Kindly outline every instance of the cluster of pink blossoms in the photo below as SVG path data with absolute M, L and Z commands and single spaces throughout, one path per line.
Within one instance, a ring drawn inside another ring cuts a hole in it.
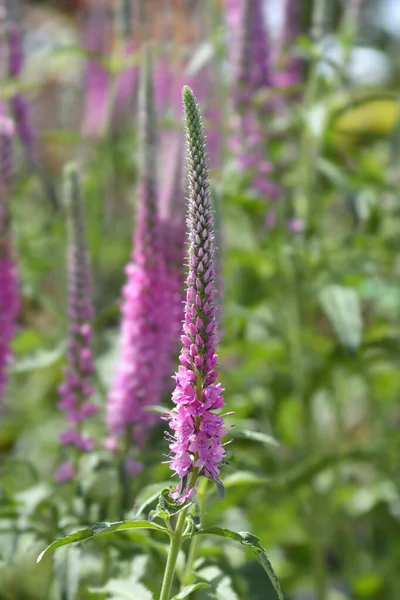
M 106 68 L 101 64 L 100 59 L 105 57 L 107 51 L 109 32 L 109 20 L 107 12 L 107 6 L 105 0 L 101 0 L 96 3 L 89 4 L 85 17 L 84 39 L 83 41 L 85 49 L 96 54 L 96 58 L 88 61 L 86 66 L 84 78 L 84 87 L 85 93 L 84 100 L 82 130 L 86 135 L 93 136 L 97 136 L 103 134 L 106 125 L 108 97 L 110 78 Z
M 164 354 L 167 318 L 164 301 L 166 288 L 165 267 L 161 245 L 162 236 L 159 213 L 155 163 L 155 115 L 152 78 L 150 64 L 150 58 L 146 53 L 141 90 L 141 144 L 143 161 L 140 170 L 135 236 L 131 262 L 126 267 L 127 281 L 123 289 L 120 357 L 114 381 L 107 401 L 107 421 L 110 435 L 107 445 L 112 450 L 117 448 L 120 440 L 134 441 L 138 447 L 144 444 L 149 428 L 157 422 L 157 415 L 146 410 L 146 407 L 159 403 L 162 390 L 163 374 L 160 367 L 155 373 L 154 365 L 160 363 L 159 356 Z M 131 457 L 126 463 L 131 473 L 141 468 L 140 463 Z
M 15 5 L 6 5 L 6 19 L 8 39 L 8 73 L 11 78 L 20 77 L 23 70 L 24 64 L 24 32 L 21 25 L 22 19 L 22 6 L 19 0 L 15 0 Z M 18 135 L 22 142 L 27 155 L 31 161 L 34 159 L 34 149 L 35 141 L 30 116 L 30 108 L 27 100 L 22 94 L 18 93 L 11 97 L 10 103 L 14 118 Z
M 196 493 L 195 484 L 201 474 L 218 482 L 219 468 L 226 454 L 221 440 L 227 433 L 222 416 L 212 412 L 225 406 L 222 385 L 218 383 L 217 356 L 215 351 L 216 323 L 214 301 L 215 270 L 214 265 L 214 227 L 208 179 L 207 159 L 202 121 L 197 103 L 190 88 L 184 86 L 183 91 L 188 159 L 189 201 L 188 223 L 189 233 L 189 269 L 182 340 L 183 346 L 180 355 L 180 366 L 175 376 L 176 386 L 171 398 L 175 404 L 168 419 L 174 434 L 166 433 L 170 450 L 170 468 L 181 478 L 177 488 L 170 496 L 183 501 Z
M 74 165 L 69 165 L 66 170 L 65 181 L 65 193 L 69 211 L 68 287 L 69 306 L 68 310 L 69 322 L 69 336 L 67 348 L 67 365 L 64 372 L 64 381 L 58 388 L 60 398 L 58 407 L 66 412 L 66 419 L 70 425 L 60 434 L 60 440 L 62 444 L 73 447 L 82 452 L 92 451 L 94 445 L 93 439 L 82 433 L 83 422 L 98 411 L 98 406 L 89 400 L 95 390 L 90 383 L 94 368 L 91 346 L 92 342 L 92 329 L 90 323 L 93 317 L 93 309 L 91 299 L 91 278 L 89 257 L 86 246 L 82 200 L 79 187 L 78 174 Z M 58 482 L 66 481 L 72 478 L 76 472 L 73 462 L 67 461 L 60 464 L 55 476 Z
M 184 205 L 185 207 L 185 199 L 183 159 L 183 147 L 180 134 L 173 132 L 165 139 L 165 143 L 169 142 L 169 148 L 165 152 L 163 193 L 160 196 L 160 221 L 162 237 L 162 245 L 165 268 L 165 279 L 164 294 L 166 306 L 163 336 L 166 340 L 163 346 L 166 350 L 159 358 L 162 364 L 161 369 L 163 373 L 164 385 L 166 384 L 168 389 L 171 381 L 170 376 L 179 347 L 179 338 L 182 327 L 184 299 L 185 259 L 185 246 L 186 234 Z
M 272 166 L 265 156 L 266 151 L 264 138 L 260 129 L 262 120 L 268 113 L 270 107 L 266 100 L 257 100 L 257 94 L 264 93 L 271 87 L 270 50 L 267 44 L 267 32 L 264 23 L 262 0 L 254 0 L 250 2 L 243 0 L 227 0 L 227 21 L 231 28 L 231 57 L 235 68 L 234 75 L 234 85 L 233 106 L 235 113 L 232 126 L 233 132 L 230 141 L 230 146 L 237 159 L 238 164 L 241 170 L 251 172 L 251 190 L 271 200 L 278 198 L 281 189 L 270 180 Z

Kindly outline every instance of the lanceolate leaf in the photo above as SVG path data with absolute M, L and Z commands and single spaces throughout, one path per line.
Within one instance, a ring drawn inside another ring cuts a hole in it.
M 341 343 L 346 347 L 352 350 L 357 350 L 360 346 L 362 335 L 362 322 L 359 298 L 356 292 L 351 288 L 339 285 L 333 284 L 324 287 L 320 293 L 320 301 L 323 309 Z
M 185 587 L 178 595 L 174 596 L 171 600 L 183 600 L 183 599 L 188 597 L 193 592 L 199 589 L 211 587 L 208 583 L 202 582 L 198 582 L 200 583 L 192 584 L 190 585 Z
M 278 580 L 274 572 L 271 564 L 262 545 L 261 545 L 258 537 L 248 532 L 234 532 L 228 529 L 216 527 L 212 527 L 197 532 L 193 535 L 214 535 L 226 538 L 231 539 L 244 545 L 249 546 L 254 553 L 266 572 L 278 596 L 279 600 L 284 600 L 279 581 Z
M 169 535 L 169 531 L 160 525 L 143 520 L 139 521 L 123 521 L 111 523 L 105 522 L 97 523 L 90 528 L 81 529 L 67 536 L 58 539 L 51 543 L 38 557 L 37 562 L 40 562 L 44 555 L 59 547 L 81 541 L 92 537 L 126 530 L 137 529 L 150 529 L 164 532 Z
M 225 488 L 228 488 L 240 486 L 248 486 L 261 485 L 269 482 L 271 480 L 268 477 L 254 473 L 246 471 L 237 471 L 224 478 L 224 484 Z
M 245 429 L 235 428 L 232 432 L 232 437 L 234 438 L 250 440 L 268 445 L 279 446 L 279 442 L 272 436 L 268 434 L 262 432 Z

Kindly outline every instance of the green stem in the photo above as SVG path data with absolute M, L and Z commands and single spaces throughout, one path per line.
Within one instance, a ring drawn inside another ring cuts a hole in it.
M 110 551 L 110 545 L 108 544 L 103 548 L 102 565 L 102 583 L 105 585 L 109 579 L 111 566 Z
M 311 399 L 306 393 L 306 372 L 304 360 L 306 353 L 301 335 L 302 327 L 302 320 L 301 301 L 297 279 L 296 257 L 291 255 L 284 265 L 285 276 L 287 280 L 289 301 L 288 310 L 288 327 L 287 334 L 291 368 L 293 375 L 293 385 L 295 394 L 302 407 L 303 441 L 305 449 L 309 456 L 313 456 L 318 442 L 317 438 Z M 317 600 L 327 600 L 327 585 L 325 569 L 324 549 L 323 532 L 323 513 L 326 508 L 322 505 L 320 493 L 312 485 L 310 501 L 310 513 L 307 524 L 312 545 L 312 556 L 315 592 Z
M 182 580 L 182 588 L 192 583 L 193 577 L 192 573 L 194 561 L 196 557 L 199 541 L 199 536 L 193 536 L 191 540 L 184 573 Z M 208 479 L 204 477 L 201 480 L 198 491 L 198 495 L 200 519 L 203 514 L 205 505 L 207 484 L 208 484 Z
M 178 556 L 183 540 L 183 534 L 188 507 L 180 511 L 175 530 L 172 534 L 168 557 L 161 590 L 159 600 L 170 600 L 171 590 Z
M 310 128 L 309 121 L 304 123 L 300 138 L 299 159 L 297 170 L 297 184 L 294 196 L 294 203 L 295 213 L 311 226 L 315 226 L 316 221 L 315 210 L 319 206 L 315 200 L 317 196 L 315 187 L 316 177 L 315 163 L 321 141 L 316 139 Z M 319 86 L 319 78 L 318 69 L 320 58 L 320 49 L 318 45 L 324 33 L 324 23 L 327 5 L 327 0 L 316 0 L 313 17 L 312 28 L 312 35 L 315 45 L 311 62 L 308 80 L 305 91 L 304 98 L 304 113 L 308 118 L 318 96 Z

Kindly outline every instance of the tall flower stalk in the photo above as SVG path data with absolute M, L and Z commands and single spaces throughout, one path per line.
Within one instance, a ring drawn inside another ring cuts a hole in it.
M 33 171 L 39 179 L 44 193 L 54 208 L 58 208 L 58 200 L 53 186 L 39 165 L 37 157 L 37 140 L 31 118 L 31 106 L 27 97 L 18 90 L 10 99 L 10 107 L 15 124 L 16 133 L 22 144 L 29 169 Z M 23 8 L 20 0 L 5 0 L 3 16 L 5 20 L 5 24 L 7 47 L 7 71 L 11 80 L 17 80 L 21 78 L 23 74 L 25 60 L 24 43 L 25 34 L 23 24 Z
M 84 34 L 84 46 L 87 51 L 97 54 L 94 59 L 89 59 L 86 66 L 84 77 L 84 98 L 82 130 L 84 134 L 96 137 L 104 133 L 107 123 L 108 99 L 110 80 L 109 74 L 106 69 L 101 63 L 101 59 L 105 57 L 108 46 L 109 22 L 107 11 L 107 6 L 104 0 L 89 5 L 87 10 Z
M 134 64 L 121 71 L 114 80 L 111 92 L 112 114 L 112 123 L 113 129 L 121 129 L 129 121 L 138 87 L 139 79 L 139 68 L 137 64 Z M 118 43 L 119 53 L 120 58 L 126 61 L 130 61 L 139 50 L 139 46 L 133 35 L 133 19 L 134 15 L 133 4 L 133 0 L 114 0 L 114 20 Z
M 146 50 L 141 82 L 140 115 L 142 162 L 140 169 L 138 191 L 138 201 L 134 240 L 134 248 L 131 259 L 126 268 L 127 281 L 123 289 L 120 356 L 114 381 L 107 403 L 107 419 L 110 436 L 108 444 L 111 449 L 116 448 L 119 442 L 125 440 L 130 446 L 133 442 L 140 446 L 144 444 L 148 430 L 157 420 L 155 415 L 145 410 L 147 406 L 157 404 L 160 400 L 162 377 L 159 348 L 164 322 L 164 267 L 161 249 L 161 232 L 158 205 L 155 159 L 156 133 L 152 75 L 149 56 Z M 134 462 L 130 461 L 132 468 L 138 467 Z
M 18 314 L 20 301 L 17 272 L 12 249 L 7 202 L 11 187 L 13 175 L 13 152 L 12 143 L 14 131 L 14 126 L 11 120 L 0 115 L 0 412 L 7 382 L 7 369 L 12 356 L 10 345 L 16 331 L 16 319 Z
M 277 198 L 280 193 L 280 188 L 270 180 L 270 176 L 272 169 L 272 165 L 266 158 L 266 142 L 262 134 L 262 121 L 269 112 L 270 106 L 266 99 L 259 98 L 271 87 L 270 58 L 270 52 L 267 42 L 267 33 L 264 21 L 262 0 L 254 0 L 250 2 L 242 0 L 235 3 L 230 0 L 227 4 L 227 21 L 233 25 L 231 33 L 231 55 L 234 67 L 233 78 L 233 105 L 234 113 L 230 146 L 237 159 L 240 170 L 251 172 L 250 188 L 257 194 L 269 200 Z
M 172 395 L 175 406 L 171 411 L 169 423 L 174 435 L 166 434 L 169 441 L 171 468 L 180 479 L 177 488 L 170 496 L 177 501 L 185 502 L 196 494 L 196 483 L 202 475 L 219 483 L 220 466 L 226 454 L 220 439 L 227 433 L 222 417 L 214 412 L 225 405 L 221 384 L 217 382 L 218 375 L 215 348 L 216 326 L 214 299 L 215 274 L 214 265 L 214 229 L 211 198 L 209 190 L 207 157 L 202 120 L 197 102 L 190 88 L 185 85 L 182 91 L 185 120 L 187 151 L 189 194 L 189 202 L 187 223 L 189 230 L 189 271 L 186 284 L 186 301 L 179 369 L 175 376 L 176 388 Z M 179 551 L 185 537 L 185 526 L 189 503 L 179 514 L 173 533 L 159 600 L 169 600 Z
M 214 299 L 215 290 L 214 245 L 214 228 L 211 199 L 209 190 L 207 157 L 203 127 L 199 109 L 192 91 L 186 85 L 182 91 L 184 108 L 187 148 L 189 195 L 189 203 L 187 223 L 189 230 L 189 272 L 186 285 L 186 300 L 179 368 L 175 376 L 176 386 L 172 396 L 175 406 L 171 411 L 169 423 L 174 435 L 167 434 L 170 444 L 170 467 L 180 479 L 176 489 L 170 496 L 183 501 L 196 494 L 196 481 L 203 475 L 218 482 L 219 468 L 225 456 L 221 438 L 227 433 L 222 417 L 213 412 L 225 405 L 222 385 L 218 383 L 217 358 L 215 350 L 216 326 Z
M 8 38 L 8 76 L 13 79 L 20 77 L 23 71 L 24 65 L 24 31 L 22 25 L 22 9 L 19 0 L 16 0 L 14 8 L 7 3 L 5 7 Z M 26 98 L 20 93 L 16 93 L 11 98 L 11 107 L 15 121 L 16 131 L 23 144 L 28 160 L 33 161 L 34 153 L 35 139 L 32 127 L 30 115 L 30 107 Z
M 98 408 L 90 399 L 94 391 L 91 382 L 94 369 L 92 350 L 92 334 L 91 321 L 93 317 L 93 310 L 91 296 L 91 276 L 89 256 L 87 252 L 82 199 L 77 169 L 74 164 L 69 164 L 65 170 L 64 179 L 64 191 L 68 214 L 69 243 L 68 248 L 68 298 L 69 336 L 67 348 L 67 365 L 64 372 L 64 380 L 59 389 L 59 408 L 66 412 L 66 418 L 69 425 L 60 435 L 61 444 L 74 448 L 74 459 L 61 463 L 55 475 L 58 482 L 70 480 L 76 473 L 76 461 L 80 452 L 90 452 L 94 446 L 94 439 L 83 434 L 82 427 L 87 418 L 97 412 Z
M 273 78 L 274 84 L 279 87 L 283 87 L 294 86 L 300 84 L 302 80 L 302 60 L 294 54 L 293 50 L 290 46 L 293 42 L 301 33 L 301 21 L 302 5 L 296 0 L 284 0 L 283 9 L 283 23 L 282 32 L 278 41 L 277 48 L 277 63 Z M 285 99 L 278 97 L 277 101 L 281 104 L 285 104 Z
M 162 245 L 165 264 L 165 286 L 164 290 L 165 312 L 166 319 L 164 328 L 165 348 L 160 357 L 163 363 L 164 380 L 169 390 L 170 375 L 173 363 L 179 348 L 179 340 L 184 314 L 185 246 L 186 237 L 185 216 L 185 193 L 183 159 L 184 149 L 180 135 L 173 131 L 166 138 L 169 142 L 169 148 L 165 146 L 163 154 L 164 161 L 164 183 L 162 193 L 160 193 L 160 222 L 162 230 Z

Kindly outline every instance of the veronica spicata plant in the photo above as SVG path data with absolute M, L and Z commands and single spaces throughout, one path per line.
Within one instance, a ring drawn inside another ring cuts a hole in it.
M 171 454 L 171 467 L 180 479 L 177 489 L 173 492 L 168 488 L 161 492 L 156 509 L 150 512 L 149 520 L 136 520 L 111 523 L 99 523 L 55 541 L 43 551 L 38 560 L 49 551 L 61 546 L 99 535 L 133 529 L 146 529 L 155 530 L 168 536 L 170 543 L 161 589 L 158 600 L 182 600 L 198 589 L 212 587 L 196 573 L 194 565 L 200 536 L 210 535 L 231 539 L 251 549 L 267 573 L 279 599 L 283 600 L 279 584 L 259 539 L 255 535 L 245 532 L 238 533 L 224 528 L 214 527 L 207 529 L 201 529 L 200 518 L 206 496 L 204 483 L 209 479 L 216 481 L 220 490 L 223 483 L 219 482 L 220 468 L 226 454 L 220 439 L 227 433 L 222 417 L 214 412 L 223 406 L 222 387 L 217 381 L 218 374 L 215 347 L 214 271 L 213 258 L 214 223 L 209 189 L 207 159 L 202 121 L 198 105 L 191 89 L 186 86 L 182 89 L 185 116 L 189 189 L 188 227 L 189 231 L 189 273 L 187 279 L 187 295 L 182 340 L 183 346 L 180 356 L 180 366 L 175 377 L 177 384 L 173 396 L 175 407 L 171 410 L 170 425 L 174 433 L 170 446 Z M 179 569 L 177 578 L 175 573 L 178 557 L 185 544 L 190 541 L 190 546 L 185 556 L 185 569 Z M 201 477 L 200 489 L 195 499 L 196 485 Z M 148 504 L 140 508 L 141 513 Z
M 95 441 L 83 433 L 83 425 L 87 418 L 97 412 L 98 408 L 90 399 L 94 391 L 91 381 L 94 369 L 91 345 L 92 337 L 91 321 L 93 317 L 93 309 L 91 297 L 91 273 L 89 257 L 87 249 L 84 223 L 83 206 L 77 169 L 73 163 L 65 168 L 64 194 L 68 216 L 69 242 L 68 247 L 68 301 L 69 335 L 67 346 L 67 364 L 64 371 L 64 380 L 59 389 L 59 408 L 66 412 L 68 426 L 60 435 L 60 442 L 74 450 L 72 459 L 61 463 L 55 475 L 56 480 L 60 483 L 73 478 L 76 473 L 76 464 L 79 453 L 92 451 Z
M 22 17 L 22 8 L 17 0 L 17 15 L 12 15 L 7 19 L 8 37 L 8 72 L 11 79 L 20 77 L 23 71 L 24 65 L 24 32 L 20 20 Z M 30 116 L 30 107 L 26 98 L 20 93 L 16 93 L 11 98 L 11 105 L 16 125 L 16 129 L 29 159 L 33 160 L 35 141 Z
M 171 469 L 181 478 L 177 488 L 170 496 L 184 500 L 196 494 L 195 485 L 200 474 L 219 482 L 219 467 L 226 454 L 220 439 L 227 434 L 222 417 L 213 412 L 225 405 L 222 386 L 217 382 L 218 372 L 216 367 L 217 357 L 215 350 L 216 326 L 214 299 L 215 276 L 214 259 L 214 227 L 208 179 L 208 170 L 204 136 L 198 106 L 189 87 L 183 87 L 183 95 L 185 113 L 188 156 L 189 206 L 187 223 L 189 231 L 189 272 L 187 280 L 185 313 L 182 340 L 183 346 L 180 356 L 180 367 L 175 377 L 177 385 L 172 397 L 176 405 L 171 412 L 170 426 L 174 433 L 170 441 L 171 459 Z
M 262 0 L 256 0 L 249 2 L 243 0 L 227 4 L 227 20 L 231 25 L 231 51 L 234 68 L 233 77 L 232 106 L 234 113 L 232 123 L 232 135 L 230 141 L 230 146 L 236 158 L 238 166 L 241 171 L 251 173 L 250 187 L 253 192 L 267 200 L 274 200 L 280 197 L 280 187 L 271 181 L 270 176 L 272 165 L 266 158 L 266 146 L 264 137 L 262 133 L 262 120 L 271 112 L 271 103 L 257 97 L 264 94 L 272 85 L 271 68 L 271 52 L 267 41 L 268 37 L 264 22 Z M 229 14 L 234 10 L 234 15 Z
M 155 160 L 156 136 L 152 73 L 150 55 L 146 53 L 142 71 L 140 109 L 140 144 L 142 161 L 137 189 L 138 200 L 133 249 L 131 260 L 126 267 L 127 280 L 123 290 L 120 357 L 107 403 L 107 423 L 109 432 L 108 447 L 112 450 L 119 448 L 125 453 L 128 446 L 134 450 L 144 445 L 150 428 L 157 420 L 156 415 L 145 408 L 159 403 L 163 376 L 162 370 L 159 366 L 162 359 L 166 336 L 164 317 L 164 263 L 161 251 L 161 231 L 159 215 Z M 129 471 L 139 471 L 142 465 L 132 457 L 124 463 Z

